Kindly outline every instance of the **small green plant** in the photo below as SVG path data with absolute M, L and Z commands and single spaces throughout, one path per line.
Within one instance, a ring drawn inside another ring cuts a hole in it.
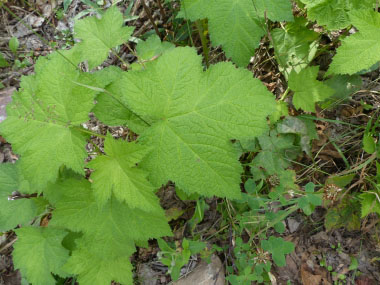
M 180 247 L 174 248 L 170 247 L 163 239 L 158 239 L 158 243 L 161 250 L 158 254 L 159 259 L 164 265 L 168 266 L 168 272 L 173 280 L 177 280 L 180 276 L 180 272 L 182 267 L 187 264 L 191 256 L 203 252 L 207 251 L 206 247 L 206 243 L 198 241 L 195 241 L 184 239 Z M 211 253 L 208 253 L 209 256 Z

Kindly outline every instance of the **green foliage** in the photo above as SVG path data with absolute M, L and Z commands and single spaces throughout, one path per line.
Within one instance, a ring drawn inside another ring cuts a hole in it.
M 109 87 L 111 93 L 119 92 L 120 99 L 150 127 L 140 134 L 139 142 L 153 148 L 140 165 L 150 173 L 149 178 L 157 188 L 169 180 L 174 181 L 178 187 L 190 193 L 196 192 L 206 196 L 214 195 L 235 198 L 240 195 L 239 181 L 242 169 L 237 159 L 238 155 L 230 139 L 259 135 L 267 128 L 266 116 L 274 112 L 275 104 L 273 97 L 258 80 L 252 78 L 248 71 L 236 68 L 230 63 L 220 63 L 210 67 L 205 73 L 202 69 L 201 59 L 192 48 L 177 48 L 167 52 L 159 58 L 147 69 L 143 71 L 125 73 L 123 77 Z
M 352 24 L 360 31 L 344 39 L 341 46 L 337 49 L 337 53 L 334 57 L 328 72 L 335 74 L 347 74 L 351 75 L 360 71 L 368 69 L 380 61 L 380 14 L 374 11 L 358 10 L 350 13 L 350 17 Z
M 98 19 L 95 17 L 88 17 L 77 22 L 75 26 L 75 33 L 77 38 L 81 39 L 81 41 L 76 47 L 83 55 L 83 59 L 87 59 L 90 69 L 91 69 L 101 64 L 108 56 L 109 50 L 123 43 L 128 41 L 134 29 L 133 27 L 123 27 L 123 18 L 117 7 L 115 6 L 110 8 L 102 15 L 102 19 Z
M 314 193 L 314 189 L 315 185 L 314 184 L 310 182 L 305 186 L 305 190 L 306 194 L 305 196 L 298 199 L 298 204 L 299 208 L 301 208 L 306 215 L 310 215 L 313 213 L 316 206 L 321 206 L 322 204 L 322 200 L 320 196 L 320 195 Z
M 78 130 L 80 124 L 88 121 L 88 114 L 92 108 L 95 92 L 87 88 L 78 85 L 77 82 L 90 84 L 94 81 L 83 75 L 63 57 L 56 53 L 48 59 L 39 60 L 36 67 L 39 72 L 35 76 L 24 77 L 21 84 L 21 91 L 14 94 L 12 102 L 7 108 L 8 117 L 0 126 L 0 131 L 7 140 L 12 142 L 13 150 L 24 157 L 20 162 L 20 167 L 23 175 L 37 192 L 41 192 L 48 182 L 56 179 L 60 166 L 64 164 L 78 173 L 83 173 L 84 159 L 88 156 L 85 148 L 87 136 Z M 67 58 L 74 59 L 75 53 L 69 51 L 62 54 Z M 51 96 L 54 89 L 55 95 Z
M 95 170 L 91 177 L 93 181 L 92 187 L 94 190 L 95 197 L 101 207 L 111 198 L 112 192 L 118 200 L 123 201 L 132 209 L 137 208 L 150 211 L 160 209 L 157 197 L 154 194 L 154 189 L 146 178 L 147 174 L 136 166 L 149 151 L 148 148 L 135 143 L 129 143 L 120 140 L 116 141 L 109 135 L 105 141 L 104 151 L 107 155 L 99 156 L 90 162 L 87 166 Z
M 209 24 L 209 30 L 212 44 L 215 46 L 221 45 L 227 57 L 232 59 L 238 66 L 244 66 L 248 65 L 250 59 L 254 54 L 255 49 L 258 47 L 261 37 L 265 35 L 265 22 L 264 15 L 266 14 L 269 19 L 273 21 L 293 21 L 291 2 L 287 0 L 272 0 L 268 1 L 264 0 L 218 0 L 214 1 L 200 0 L 182 0 L 181 12 L 178 16 L 187 18 L 193 21 L 204 18 L 208 18 Z
M 293 135 L 279 135 L 276 130 L 272 130 L 269 135 L 263 135 L 258 138 L 259 143 L 262 149 L 257 155 L 252 162 L 252 167 L 259 167 L 263 168 L 268 175 L 272 175 L 277 174 L 281 172 L 290 165 L 291 160 L 295 158 L 298 153 L 299 149 L 293 144 L 295 139 Z
M 324 83 L 331 88 L 334 89 L 335 92 L 331 97 L 327 99 L 327 102 L 322 103 L 322 106 L 329 106 L 333 104 L 338 104 L 343 102 L 350 98 L 350 96 L 360 89 L 362 85 L 362 78 L 358 75 L 336 75 L 331 78 L 325 81 Z
M 0 68 L 3 68 L 9 66 L 9 64 L 2 53 L 0 53 Z
M 334 90 L 329 87 L 316 79 L 318 74 L 319 68 L 318 66 L 313 66 L 302 70 L 298 73 L 294 71 L 292 71 L 289 77 L 289 88 L 295 92 L 293 99 L 293 103 L 296 108 L 311 112 L 315 112 L 315 103 L 322 101 L 328 98 L 334 94 Z
M 370 191 L 364 193 L 360 195 L 362 207 L 361 210 L 361 217 L 364 217 L 371 213 L 376 213 L 380 216 L 380 204 L 378 191 Z
M 280 69 L 287 78 L 293 69 L 298 73 L 303 69 L 307 67 L 314 57 L 317 51 L 319 34 L 307 28 L 307 22 L 305 18 L 296 18 L 294 22 L 288 23 L 285 28 L 276 28 L 271 31 L 276 57 L 278 61 Z
M 56 285 L 55 281 L 51 273 L 58 274 L 65 277 L 67 274 L 62 268 L 69 257 L 69 251 L 62 246 L 62 239 L 66 236 L 67 232 L 64 230 L 50 227 L 46 228 L 40 227 L 41 228 L 26 227 L 16 230 L 18 240 L 15 244 L 13 254 L 13 260 L 16 268 L 21 270 L 30 283 L 37 284 Z
M 19 42 L 17 38 L 16 37 L 12 37 L 9 41 L 8 46 L 9 44 L 9 49 L 15 54 L 16 54 L 19 47 Z
M 296 134 L 300 136 L 300 141 L 299 143 L 303 151 L 304 151 L 309 155 L 311 154 L 310 143 L 313 139 L 317 139 L 318 137 L 315 126 L 312 120 L 305 118 L 288 116 L 282 121 L 277 124 L 277 129 L 278 133 L 287 134 Z
M 248 243 L 244 243 L 239 236 L 236 240 L 234 249 L 235 261 L 235 269 L 238 269 L 239 275 L 234 275 L 234 269 L 232 266 L 228 266 L 227 269 L 230 274 L 226 278 L 231 284 L 236 285 L 250 285 L 254 281 L 261 283 L 266 279 L 267 275 L 271 268 L 271 263 L 267 259 L 268 257 L 266 253 L 261 251 L 255 252 Z
M 162 239 L 158 239 L 158 244 L 161 250 L 158 255 L 161 262 L 165 265 L 169 267 L 168 273 L 171 275 L 172 280 L 176 281 L 180 276 L 180 272 L 182 267 L 187 264 L 189 260 L 191 255 L 198 254 L 206 248 L 206 244 L 204 242 L 194 241 L 186 239 L 183 239 L 182 244 L 180 248 L 173 248 L 167 243 Z
M 156 57 L 161 56 L 164 52 L 174 48 L 175 47 L 172 43 L 166 42 L 161 42 L 160 38 L 156 35 L 152 35 L 145 41 L 141 41 L 137 44 L 136 49 L 137 56 L 138 58 L 138 62 L 140 63 L 141 67 L 145 67 L 146 62 L 148 62 L 155 59 Z
M 130 39 L 134 28 L 123 25 L 130 20 L 131 5 L 126 9 L 127 19 L 113 6 L 104 12 L 96 3 L 85 0 L 98 15 L 77 21 L 74 30 L 79 42 L 71 50 L 57 51 L 46 57 L 40 57 L 35 66 L 35 74 L 22 78 L 20 86 L 7 110 L 7 119 L 0 124 L 0 133 L 12 146 L 13 151 L 20 156 L 20 162 L 0 164 L 0 231 L 8 231 L 18 226 L 14 254 L 14 264 L 32 285 L 55 284 L 56 279 L 75 276 L 80 285 L 120 283 L 133 284 L 131 257 L 138 246 L 148 246 L 148 239 L 157 239 L 161 250 L 160 259 L 168 268 L 173 280 L 180 278 L 181 268 L 188 262 L 191 255 L 200 254 L 206 257 L 211 253 L 203 242 L 186 239 L 174 246 L 167 244 L 161 237 L 172 235 L 169 224 L 187 210 L 179 209 L 166 216 L 154 191 L 171 181 L 175 185 L 178 196 L 185 200 L 195 200 L 195 214 L 186 224 L 193 234 L 209 208 L 206 197 L 221 197 L 218 209 L 222 216 L 221 229 L 232 229 L 235 241 L 233 268 L 227 259 L 228 281 L 232 284 L 249 284 L 253 281 L 270 282 L 271 257 L 278 266 L 285 266 L 285 255 L 294 250 L 294 245 L 278 237 L 268 236 L 266 231 L 271 228 L 280 234 L 286 230 L 282 220 L 299 209 L 309 216 L 323 202 L 313 183 L 308 183 L 302 192 L 297 184 L 296 172 L 289 167 L 303 150 L 311 156 L 311 140 L 318 138 L 311 116 L 290 116 L 285 98 L 293 90 L 293 106 L 307 112 L 315 112 L 316 102 L 325 107 L 346 99 L 361 87 L 360 73 L 376 66 L 380 59 L 380 15 L 372 10 L 373 1 L 341 0 L 303 0 L 309 18 L 331 30 L 353 26 L 360 31 L 344 38 L 328 73 L 337 74 L 323 82 L 318 80 L 319 66 L 314 66 L 313 58 L 331 53 L 330 48 L 337 43 L 324 45 L 322 35 L 311 29 L 312 24 L 299 14 L 294 20 L 291 0 L 183 0 L 176 22 L 187 35 L 172 43 L 164 42 L 155 34 L 144 41 L 134 38 L 137 60 L 132 64 L 121 61 L 123 70 L 115 66 L 94 70 L 106 60 L 111 50 L 117 58 L 118 47 Z M 347 198 L 328 209 L 324 225 L 327 230 L 344 226 L 351 230 L 360 228 L 360 218 L 372 213 L 380 214 L 379 191 L 380 176 L 378 171 L 372 190 L 362 193 L 357 200 Z M 258 79 L 245 69 L 264 35 L 268 35 L 263 48 L 288 81 L 288 88 L 278 101 Z M 128 141 L 98 134 L 86 128 L 91 114 L 108 126 L 128 126 Z M 377 141 L 378 124 L 370 121 L 364 134 L 363 143 L 365 152 L 372 154 L 380 149 Z M 196 22 L 206 59 L 203 67 L 197 40 L 194 47 L 176 47 L 193 35 L 189 21 L 182 25 L 181 17 Z M 221 46 L 227 56 L 241 68 L 236 68 L 232 63 L 222 62 L 209 66 L 207 32 L 214 47 Z M 351 182 L 355 175 L 329 177 L 326 182 L 343 188 Z M 0 56 L 0 67 L 8 66 L 6 60 Z M 96 146 L 89 156 L 88 142 Z M 261 246 L 253 247 L 256 239 L 261 239 Z M 11 49 L 15 54 L 19 47 L 14 43 Z M 243 233 L 250 240 L 245 243 L 241 237 Z M 91 72 L 84 72 L 87 62 Z M 177 38 L 168 34 L 165 39 Z M 42 219 L 45 227 L 38 227 Z
M 10 199 L 11 195 L 14 190 L 18 189 L 19 183 L 19 177 L 18 170 L 15 164 L 5 163 L 7 164 L 0 164 L 0 231 L 7 231 L 15 227 L 19 224 L 25 224 L 30 221 L 35 217 L 37 213 L 37 209 L 34 200 L 38 198 L 28 199 Z M 19 213 L 16 216 L 15 213 Z
M 75 232 L 82 232 L 83 236 L 77 241 L 78 247 L 74 251 L 67 264 L 67 269 L 79 275 L 80 284 L 103 284 L 116 280 L 128 284 L 132 274 L 127 272 L 120 275 L 117 274 L 131 267 L 129 263 L 125 264 L 130 256 L 135 250 L 134 243 L 152 238 L 157 238 L 161 236 L 171 235 L 163 210 L 152 213 L 137 209 L 132 209 L 112 197 L 103 207 L 99 208 L 92 191 L 90 181 L 71 178 L 60 181 L 50 186 L 46 193 L 47 198 L 55 208 L 52 220 L 49 225 L 68 229 Z M 97 275 L 94 275 L 94 264 L 97 272 L 101 278 L 97 280 Z M 117 267 L 110 271 L 111 265 Z M 109 260 L 113 260 L 110 266 Z
M 286 241 L 285 242 L 282 238 L 278 238 L 276 237 L 272 236 L 267 240 L 262 240 L 261 243 L 263 250 L 270 252 L 275 263 L 279 266 L 285 266 L 286 264 L 285 259 L 285 255 L 292 252 L 294 249 L 294 244 L 290 242 Z
M 351 24 L 349 14 L 352 10 L 353 11 L 361 9 L 365 10 L 369 10 L 373 9 L 376 0 L 312 0 L 299 0 L 306 5 L 308 18 L 313 21 L 317 21 L 318 25 L 325 26 L 330 30 L 335 30 L 342 29 L 347 27 Z

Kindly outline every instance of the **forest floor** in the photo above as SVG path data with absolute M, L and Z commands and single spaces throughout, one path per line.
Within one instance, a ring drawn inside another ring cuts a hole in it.
M 281 235 L 285 240 L 292 241 L 295 245 L 295 251 L 286 256 L 286 267 L 274 267 L 273 274 L 277 284 L 323 284 L 356 284 L 361 285 L 380 284 L 380 237 L 379 218 L 374 214 L 360 220 L 360 212 L 354 209 L 350 199 L 343 199 L 344 194 L 349 198 L 352 193 L 370 187 L 364 179 L 369 175 L 374 175 L 377 169 L 366 167 L 365 162 L 372 157 L 364 153 L 362 147 L 362 133 L 356 133 L 352 126 L 365 126 L 371 118 L 376 118 L 380 104 L 380 74 L 379 69 L 362 76 L 364 84 L 348 101 L 329 109 L 317 109 L 315 125 L 319 136 L 313 142 L 311 152 L 312 158 L 304 153 L 293 163 L 292 168 L 297 174 L 297 181 L 310 181 L 328 186 L 327 179 L 334 174 L 355 173 L 355 177 L 335 199 L 330 207 L 338 210 L 327 217 L 328 208 L 318 207 L 310 217 L 298 211 L 284 220 L 286 231 Z M 39 56 L 47 55 L 53 50 L 51 44 L 64 48 L 74 44 L 72 27 L 76 18 L 92 13 L 94 8 L 78 0 L 73 0 L 64 14 L 62 1 L 30 0 L 4 3 L 12 13 L 0 8 L 0 51 L 9 63 L 8 67 L 0 68 L 0 122 L 6 118 L 5 105 L 11 101 L 12 93 L 19 88 L 20 78 L 34 72 L 34 64 Z M 174 229 L 174 240 L 178 241 L 189 236 L 188 223 L 194 213 L 195 203 L 190 201 L 181 201 L 177 196 L 173 185 L 169 184 L 158 193 L 164 209 L 181 214 L 171 223 Z M 193 233 L 201 233 L 207 242 L 221 246 L 233 247 L 234 241 L 227 231 L 222 235 L 218 235 L 222 227 L 222 218 L 217 206 L 220 200 L 215 198 L 205 200 L 209 206 L 205 211 L 203 221 L 196 226 Z M 282 94 L 285 89 L 277 67 L 268 59 L 273 52 L 264 42 L 257 56 L 256 64 L 248 66 L 255 76 L 263 81 L 270 91 L 277 95 Z M 0 284 L 12 285 L 21 284 L 20 273 L 13 268 L 11 253 L 15 236 L 11 231 L 0 236 Z M 155 277 L 155 282 L 148 284 L 168 284 L 171 280 L 167 274 L 167 268 L 157 259 L 158 246 L 153 241 L 148 249 L 141 249 L 134 255 L 134 263 L 138 269 L 146 266 Z M 136 0 L 129 13 L 132 25 L 136 26 L 135 36 L 141 36 L 154 30 L 139 0 Z M 154 1 L 146 1 L 158 26 L 167 34 L 166 38 L 177 38 L 178 42 L 182 41 L 179 28 L 173 36 L 173 27 L 169 20 L 169 11 L 163 16 Z M 128 131 L 123 127 L 108 128 L 94 118 L 88 122 L 88 128 L 105 134 L 108 130 L 116 137 L 123 137 Z M 0 137 L 0 163 L 14 162 L 19 158 L 12 151 L 12 146 Z M 136 58 L 124 45 L 119 52 L 126 61 L 133 62 Z M 212 49 L 213 62 L 226 60 L 220 49 Z M 14 37 L 18 39 L 19 47 L 15 54 L 9 47 L 9 41 Z M 218 254 L 225 266 L 231 259 L 230 253 L 225 251 Z M 186 269 L 192 269 L 200 260 L 194 257 Z M 327 58 L 321 57 L 316 59 L 322 67 Z M 341 149 L 348 150 L 343 157 Z M 331 137 L 340 138 L 332 143 Z M 118 61 L 111 57 L 109 63 Z M 366 108 L 369 103 L 373 108 Z M 127 4 L 120 6 L 127 8 Z

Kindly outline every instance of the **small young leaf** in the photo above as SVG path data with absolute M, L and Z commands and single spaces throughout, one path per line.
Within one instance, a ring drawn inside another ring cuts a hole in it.
M 363 218 L 369 214 L 372 213 L 377 213 L 379 216 L 380 214 L 380 201 L 378 200 L 379 195 L 375 195 L 377 194 L 374 192 L 370 193 L 364 193 L 360 195 L 361 201 L 361 217 Z
M 294 147 L 294 136 L 285 134 L 281 135 L 275 131 L 271 131 L 269 136 L 267 135 L 263 135 L 258 138 L 262 151 L 258 153 L 252 162 L 252 166 L 256 167 L 260 167 L 264 168 L 268 175 L 278 174 L 290 165 L 290 161 L 295 158 L 299 150 L 299 148 Z
M 16 37 L 12 37 L 9 41 L 9 47 L 11 51 L 15 54 L 16 54 L 19 47 L 19 42 L 17 38 Z
M 285 255 L 291 253 L 294 249 L 294 244 L 290 242 L 286 241 L 285 241 L 281 238 L 273 237 L 275 236 L 270 236 L 268 240 L 265 240 L 261 241 L 261 247 L 266 251 L 270 252 L 272 255 L 273 260 L 276 264 L 278 266 L 285 266 L 286 264 L 285 259 Z
M 175 45 L 169 42 L 161 42 L 160 38 L 156 35 L 152 35 L 145 41 L 141 41 L 137 44 L 136 49 L 137 55 L 140 61 L 147 61 L 152 60 L 155 58 L 154 57 L 162 55 L 164 52 L 174 48 L 176 46 Z
M 363 150 L 370 154 L 374 153 L 376 150 L 376 144 L 375 139 L 371 136 L 373 135 L 366 133 L 368 134 L 364 134 L 363 139 Z
M 297 203 L 298 203 L 299 208 L 303 210 L 306 215 L 310 215 L 314 212 L 315 206 L 319 206 L 322 205 L 322 200 L 319 194 L 315 194 L 314 191 L 314 186 L 316 186 L 312 183 L 308 183 L 305 187 L 305 189 L 306 195 L 298 199 Z
M 299 109 L 310 112 L 315 112 L 315 103 L 322 101 L 328 98 L 334 94 L 334 90 L 329 87 L 322 82 L 318 81 L 316 78 L 318 74 L 319 66 L 313 66 L 302 70 L 298 73 L 292 71 L 289 77 L 289 88 L 295 92 L 293 99 L 293 103 L 296 108 Z
M 311 154 L 310 149 L 311 148 L 310 143 L 313 139 L 317 139 L 318 137 L 315 126 L 312 120 L 304 119 L 292 116 L 288 116 L 281 122 L 277 124 L 277 131 L 280 133 L 291 133 L 300 135 L 301 139 L 300 138 L 300 143 L 302 150 L 306 152 L 309 156 Z
M 341 188 L 345 187 L 346 186 L 351 183 L 351 182 L 355 176 L 355 174 L 349 174 L 347 175 L 339 176 L 335 176 L 333 175 L 327 178 L 325 185 L 326 184 L 333 184 Z
M 81 42 L 74 48 L 81 52 L 83 60 L 87 60 L 90 68 L 91 69 L 101 64 L 108 56 L 110 49 L 120 45 L 121 44 L 128 41 L 135 27 L 123 27 L 123 17 L 117 6 L 113 6 L 104 13 L 101 19 L 97 19 L 96 17 L 89 17 L 78 21 L 75 25 L 74 30 L 77 38 L 81 39 Z
M 28 227 L 26 228 L 17 229 L 16 232 L 18 239 L 14 246 L 13 259 L 16 269 L 20 269 L 30 283 L 37 285 L 55 285 L 56 282 L 51 273 L 51 272 L 59 275 L 63 277 L 67 276 L 66 272 L 62 270 L 62 266 L 65 264 L 69 257 L 69 251 L 62 246 L 62 239 L 66 236 L 67 232 L 63 230 L 49 227 L 47 228 L 36 228 Z
M 0 54 L 0 68 L 6 67 L 10 65 L 9 64 L 6 60 L 3 54 L 1 52 Z

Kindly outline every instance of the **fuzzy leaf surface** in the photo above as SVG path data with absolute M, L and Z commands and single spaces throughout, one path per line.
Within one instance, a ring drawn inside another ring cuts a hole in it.
M 266 15 L 270 20 L 275 21 L 286 21 L 290 22 L 294 20 L 292 12 L 292 5 L 291 1 L 287 0 L 253 0 L 254 6 L 255 11 L 258 17 L 263 18 L 266 12 Z
M 146 179 L 147 174 L 135 165 L 150 151 L 147 147 L 134 143 L 130 143 L 120 140 L 115 140 L 109 135 L 105 141 L 104 148 L 106 155 L 99 156 L 89 163 L 88 166 L 96 171 L 91 175 L 93 182 L 92 187 L 94 191 L 95 198 L 102 207 L 111 197 L 113 193 L 118 200 L 125 202 L 131 209 L 138 208 L 147 211 L 152 211 L 160 209 L 158 199 L 154 193 L 154 188 Z
M 68 271 L 78 275 L 77 281 L 82 285 L 98 285 L 111 284 L 111 281 L 115 281 L 124 284 L 133 284 L 132 275 L 132 266 L 130 260 L 130 254 L 121 256 L 114 256 L 107 253 L 107 251 L 100 252 L 94 251 L 93 246 L 103 246 L 98 244 L 87 244 L 85 240 L 82 240 L 79 244 L 78 249 L 74 250 L 70 258 L 64 268 Z
M 0 132 L 12 145 L 14 151 L 22 156 L 20 163 L 20 168 L 24 177 L 34 188 L 37 193 L 41 191 L 47 182 L 55 180 L 60 166 L 65 165 L 78 173 L 83 173 L 84 159 L 88 156 L 85 148 L 87 136 L 78 130 L 79 125 L 88 120 L 88 115 L 92 108 L 96 92 L 85 87 L 80 86 L 76 83 L 95 85 L 91 78 L 79 72 L 67 59 L 76 60 L 72 50 L 65 52 L 60 52 L 67 58 L 64 58 L 57 53 L 48 58 L 41 58 L 36 67 L 39 71 L 37 75 L 22 78 L 21 91 L 16 93 L 13 97 L 12 103 L 8 105 L 7 110 L 8 118 L 0 124 Z
M 369 10 L 373 9 L 376 0 L 311 0 L 300 0 L 306 5 L 308 18 L 313 21 L 317 21 L 318 25 L 325 26 L 330 30 L 336 30 L 343 29 L 350 25 L 350 19 L 349 15 L 350 11 L 353 11 L 361 9 Z
M 177 48 L 167 52 L 146 70 L 137 72 L 127 72 L 122 79 L 110 87 L 125 91 L 122 99 L 136 113 L 151 126 L 142 133 L 139 139 L 142 143 L 153 147 L 141 165 L 150 173 L 149 177 L 155 186 L 166 184 L 168 180 L 174 181 L 178 187 L 190 193 L 200 193 L 207 196 L 217 195 L 231 198 L 240 196 L 239 180 L 242 169 L 238 161 L 238 153 L 230 141 L 231 139 L 258 136 L 267 129 L 266 117 L 275 111 L 275 100 L 258 79 L 253 78 L 247 70 L 237 69 L 230 63 L 218 63 L 205 72 L 202 70 L 201 59 L 192 48 Z
M 112 126 L 126 126 L 135 132 L 139 133 L 143 131 L 147 126 L 147 125 L 128 109 L 128 107 L 120 101 L 120 93 L 123 91 L 115 89 L 108 93 L 102 92 L 96 96 L 96 101 L 97 103 L 92 110 L 97 118 L 107 125 Z M 92 76 L 96 81 L 99 86 L 107 86 L 121 77 L 123 72 L 119 67 L 111 66 L 106 68 L 92 74 Z
M 37 214 L 36 206 L 33 201 L 33 199 L 28 199 L 24 198 L 20 199 L 10 200 L 9 197 L 12 193 L 14 191 L 18 190 L 19 182 L 19 177 L 18 170 L 15 164 L 5 163 L 0 164 L 0 232 L 4 232 L 14 228 L 19 224 L 23 224 L 28 222 L 32 220 Z
M 62 269 L 62 267 L 66 262 L 69 256 L 69 251 L 62 246 L 62 240 L 67 235 L 66 231 L 49 227 L 47 228 L 41 228 L 28 227 L 26 228 L 17 229 L 16 232 L 18 239 L 14 246 L 13 256 L 13 260 L 16 268 L 21 270 L 22 274 L 26 276 L 27 280 L 34 285 L 55 285 L 56 282 L 51 273 L 52 272 L 64 277 L 66 274 Z
M 292 71 L 289 77 L 289 88 L 295 92 L 293 99 L 293 104 L 297 109 L 301 108 L 302 110 L 311 112 L 315 112 L 315 103 L 322 101 L 328 98 L 334 94 L 334 90 L 316 79 L 318 74 L 319 66 L 313 66 L 302 70 L 298 73 L 294 71 Z
M 380 61 L 380 14 L 374 11 L 359 10 L 350 13 L 350 18 L 353 25 L 360 31 L 344 39 L 341 46 L 337 50 L 337 54 L 335 55 L 328 71 L 329 74 L 347 74 L 351 75 L 360 71 L 368 69 Z
M 82 54 L 83 59 L 88 60 L 89 67 L 91 69 L 101 64 L 105 60 L 107 59 L 110 49 L 120 45 L 123 43 L 128 41 L 134 29 L 133 27 L 123 27 L 123 17 L 117 6 L 113 6 L 106 11 L 100 20 L 96 17 L 88 17 L 82 20 L 79 20 L 75 25 L 75 31 L 76 37 L 82 40 L 75 48 L 79 50 Z
M 176 46 L 175 45 L 169 42 L 161 42 L 160 38 L 156 35 L 151 35 L 146 41 L 142 41 L 137 44 L 136 49 L 137 55 L 139 59 L 143 61 L 147 61 L 152 59 L 156 56 L 161 56 L 164 52 L 174 48 Z
M 75 232 L 83 232 L 88 244 L 98 244 L 97 248 L 105 253 L 114 255 L 123 253 L 128 254 L 134 251 L 134 241 L 170 235 L 171 231 L 166 221 L 163 209 L 160 213 L 154 212 L 154 214 L 137 209 L 131 209 L 125 204 L 118 201 L 113 197 L 100 209 L 97 203 L 90 184 L 87 180 L 67 179 L 50 186 L 46 193 L 47 199 L 56 207 L 50 224 L 66 228 Z

